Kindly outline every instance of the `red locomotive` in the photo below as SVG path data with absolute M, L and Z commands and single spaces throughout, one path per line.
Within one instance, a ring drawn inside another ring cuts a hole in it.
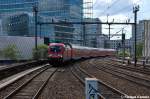
M 58 63 L 64 63 L 62 62 L 67 61 L 73 59 L 78 59 L 85 58 L 96 57 L 109 56 L 113 56 L 115 55 L 115 51 L 114 49 L 110 49 L 94 48 L 86 47 L 76 46 L 68 44 L 60 43 L 51 43 L 49 44 L 48 53 L 48 59 L 50 63 L 50 64 L 54 65 Z

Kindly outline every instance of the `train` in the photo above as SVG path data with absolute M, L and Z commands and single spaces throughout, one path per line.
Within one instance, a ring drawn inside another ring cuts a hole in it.
M 105 57 L 107 56 L 114 57 L 116 52 L 114 49 L 108 49 L 98 48 L 86 47 L 74 45 L 67 43 L 50 43 L 48 47 L 48 57 L 47 57 L 50 64 L 55 65 L 61 64 L 67 61 L 76 60 L 83 58 L 101 57 Z

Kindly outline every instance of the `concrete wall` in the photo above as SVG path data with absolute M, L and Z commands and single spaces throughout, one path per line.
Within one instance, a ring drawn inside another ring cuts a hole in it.
M 35 38 L 33 37 L 25 37 L 11 36 L 0 36 L 0 50 L 1 50 L 8 46 L 9 45 L 16 45 L 16 46 L 19 51 L 20 56 L 21 54 L 21 58 L 19 59 L 31 59 L 32 57 L 32 50 L 35 46 Z M 40 38 L 38 38 L 38 44 L 43 44 L 44 43 L 44 39 Z M 4 59 L 1 55 L 0 58 L 0 59 Z
M 145 27 L 144 36 L 144 43 L 143 56 L 146 58 L 150 58 L 150 19 L 149 21 L 145 21 L 145 24 L 144 29 Z

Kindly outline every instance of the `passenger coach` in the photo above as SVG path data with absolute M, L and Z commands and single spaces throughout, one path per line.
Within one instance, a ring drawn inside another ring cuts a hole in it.
M 60 43 L 50 43 L 48 49 L 48 59 L 50 63 L 50 64 L 54 65 L 58 63 L 59 63 L 59 64 L 64 62 L 67 61 L 74 59 L 88 58 L 93 57 L 100 57 L 111 56 L 109 57 L 115 56 L 115 50 L 113 49 L 109 49 L 97 48 L 85 47 L 72 45 L 68 44 Z

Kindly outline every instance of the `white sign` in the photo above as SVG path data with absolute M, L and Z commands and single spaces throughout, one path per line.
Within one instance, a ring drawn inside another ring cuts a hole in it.
M 86 99 L 98 99 L 98 93 L 97 95 L 98 85 L 98 80 L 95 78 L 86 78 Z

